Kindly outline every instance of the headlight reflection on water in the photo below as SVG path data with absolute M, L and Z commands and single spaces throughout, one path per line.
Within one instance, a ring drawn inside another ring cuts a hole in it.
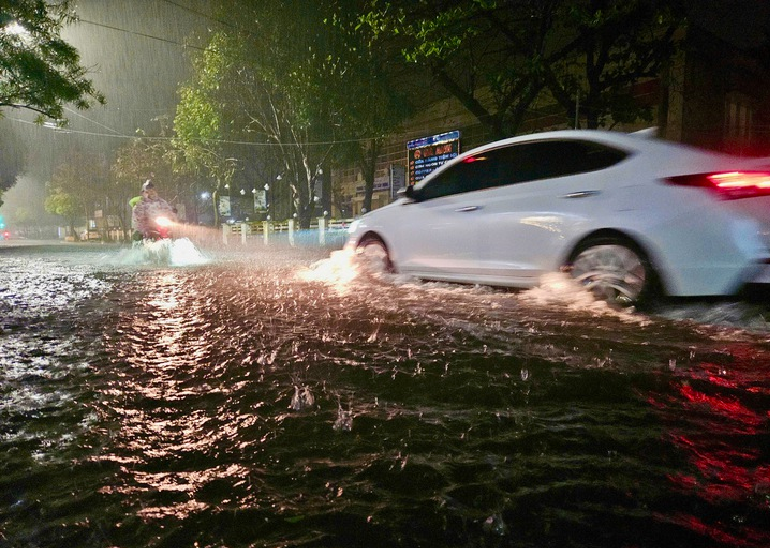
M 190 286 L 202 279 L 190 271 L 140 272 L 147 284 L 144 299 L 140 296 L 133 309 L 122 315 L 117 336 L 106 341 L 109 354 L 115 356 L 113 381 L 106 395 L 109 399 L 108 415 L 114 415 L 120 428 L 111 437 L 114 442 L 113 450 L 99 456 L 98 460 L 119 463 L 123 472 L 110 484 L 102 487 L 101 492 L 145 500 L 151 494 L 150 499 L 162 504 L 143 504 L 138 514 L 145 518 L 172 516 L 182 517 L 203 509 L 208 505 L 191 497 L 201 484 L 223 474 L 228 477 L 230 467 L 192 465 L 197 460 L 203 463 L 214 459 L 208 456 L 222 441 L 235 435 L 238 425 L 245 417 L 233 422 L 221 417 L 216 405 L 211 405 L 211 394 L 218 400 L 219 390 L 210 384 L 215 356 L 209 337 L 213 307 Z M 153 471 L 151 462 L 178 462 L 179 468 L 161 473 Z

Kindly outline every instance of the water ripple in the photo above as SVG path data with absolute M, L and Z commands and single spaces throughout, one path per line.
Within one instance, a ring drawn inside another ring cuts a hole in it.
M 2 322 L 0 346 L 0 546 L 331 546 L 354 545 L 387 546 L 765 546 L 770 538 L 770 460 L 766 449 L 770 402 L 770 347 L 762 331 L 665 314 L 656 316 L 615 311 L 571 297 L 570 290 L 521 292 L 421 283 L 356 266 L 337 253 L 326 262 L 299 253 L 274 250 L 225 257 L 195 268 L 128 268 L 106 260 L 78 264 L 78 256 L 15 256 L 0 275 Z

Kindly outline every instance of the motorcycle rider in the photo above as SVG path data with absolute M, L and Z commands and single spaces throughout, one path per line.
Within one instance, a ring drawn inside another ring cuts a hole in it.
M 176 218 L 174 209 L 169 205 L 167 201 L 160 197 L 152 181 L 148 179 L 142 186 L 142 199 L 133 207 L 132 216 L 132 226 L 134 230 L 133 241 L 157 237 L 157 231 L 156 218 L 164 216 L 173 221 Z
M 130 199 L 128 203 L 131 209 L 132 215 L 132 238 L 131 238 L 133 242 L 141 242 L 144 237 L 143 233 L 137 229 L 137 223 L 134 217 L 134 210 L 137 205 L 141 202 L 144 196 L 145 192 L 143 190 L 141 194 Z

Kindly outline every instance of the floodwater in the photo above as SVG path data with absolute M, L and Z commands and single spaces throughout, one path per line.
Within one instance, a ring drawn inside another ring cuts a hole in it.
M 768 547 L 770 538 L 770 306 L 762 303 L 670 303 L 654 313 L 612 311 L 556 276 L 534 290 L 520 292 L 425 283 L 373 271 L 340 252 L 311 248 L 187 249 L 190 255 L 167 266 L 119 247 L 56 246 L 0 248 L 0 547 L 340 547 L 344 546 L 573 547 Z

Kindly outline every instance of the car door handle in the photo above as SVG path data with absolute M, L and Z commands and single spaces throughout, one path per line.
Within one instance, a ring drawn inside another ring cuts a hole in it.
M 589 190 L 585 191 L 580 191 L 567 194 L 560 196 L 563 198 L 582 198 L 594 196 L 600 194 L 600 191 L 596 190 Z
M 483 206 L 466 206 L 468 207 L 464 207 L 454 210 L 457 212 L 469 212 L 478 210 L 483 209 Z

